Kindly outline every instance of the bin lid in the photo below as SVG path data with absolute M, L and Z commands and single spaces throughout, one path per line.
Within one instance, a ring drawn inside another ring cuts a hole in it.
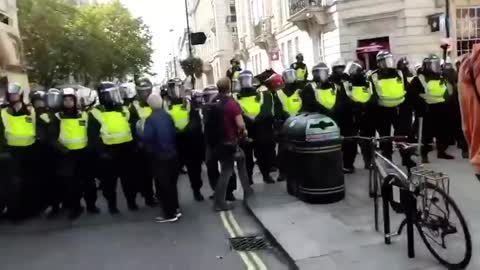
M 328 141 L 337 140 L 340 138 L 340 130 L 338 126 L 334 120 L 324 115 L 316 113 L 304 113 L 296 116 L 285 123 L 285 127 L 287 130 L 287 136 L 290 141 L 305 142 L 311 143 Z

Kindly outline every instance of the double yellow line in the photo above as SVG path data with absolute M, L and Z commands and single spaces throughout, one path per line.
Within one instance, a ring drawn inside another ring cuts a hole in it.
M 228 233 L 231 238 L 245 236 L 243 231 L 236 220 L 232 212 L 233 211 L 223 211 L 225 212 L 220 212 L 220 216 L 222 220 L 224 226 Z M 242 251 L 238 251 L 239 254 L 246 267 L 246 270 L 267 270 L 266 266 L 259 256 L 255 252 L 249 251 L 246 252 Z

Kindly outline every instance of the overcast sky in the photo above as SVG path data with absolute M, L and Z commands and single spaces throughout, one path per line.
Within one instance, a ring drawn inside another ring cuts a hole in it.
M 160 78 L 163 78 L 165 71 L 165 63 L 168 58 L 172 50 L 172 38 L 174 33 L 176 39 L 185 27 L 186 24 L 185 19 L 184 0 L 120 0 L 126 7 L 130 9 L 134 16 L 138 17 L 142 17 L 146 24 L 149 25 L 153 35 L 153 44 L 155 51 L 153 58 L 154 63 L 153 66 L 152 71 L 158 73 Z M 176 30 L 173 34 L 168 31 L 172 29 Z

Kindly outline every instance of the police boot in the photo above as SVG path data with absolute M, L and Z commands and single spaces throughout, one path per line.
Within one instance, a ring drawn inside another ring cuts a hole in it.
M 194 198 L 195 200 L 201 202 L 199 201 L 204 201 L 204 197 L 201 192 L 200 190 L 197 190 L 193 191 Z
M 135 211 L 139 210 L 139 208 L 136 202 L 134 201 L 136 200 L 129 200 L 127 203 L 128 209 L 131 211 Z

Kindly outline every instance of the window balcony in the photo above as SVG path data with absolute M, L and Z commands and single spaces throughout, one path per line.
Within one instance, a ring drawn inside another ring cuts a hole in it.
M 256 45 L 262 48 L 267 49 L 275 45 L 275 39 L 273 35 L 272 28 L 272 23 L 270 19 L 266 18 L 261 20 L 255 25 L 254 26 L 254 40 L 253 40 L 255 44 Z
M 332 3 L 335 1 L 319 0 L 289 0 L 290 16 L 288 20 L 295 24 L 302 24 L 308 21 L 313 21 L 321 25 L 326 24 L 327 20 L 326 7 L 329 2 Z

